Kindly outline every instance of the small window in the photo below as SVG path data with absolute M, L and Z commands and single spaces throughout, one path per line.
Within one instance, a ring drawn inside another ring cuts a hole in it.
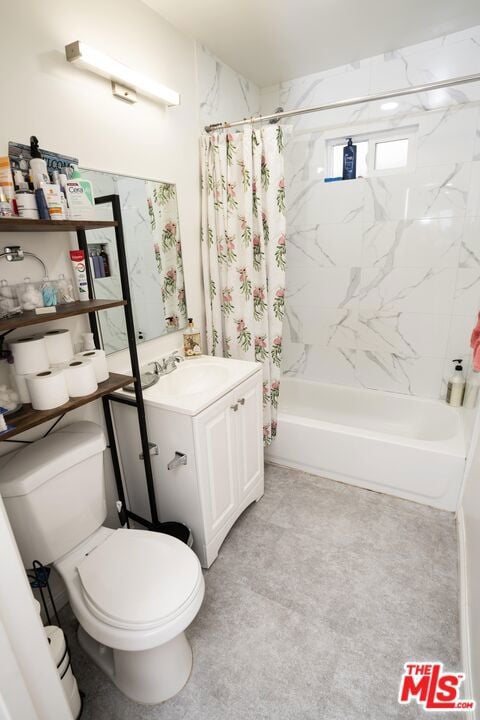
M 381 141 L 375 143 L 375 170 L 381 170 L 405 167 L 408 162 L 408 147 L 409 143 L 408 138 L 403 139 Z
M 367 136 L 353 136 L 352 139 L 357 148 L 356 171 L 357 178 L 388 174 L 412 169 L 414 153 L 416 126 L 400 130 L 373 132 Z M 343 171 L 343 150 L 346 145 L 346 137 L 337 139 L 327 140 L 328 170 L 328 177 L 342 177 Z

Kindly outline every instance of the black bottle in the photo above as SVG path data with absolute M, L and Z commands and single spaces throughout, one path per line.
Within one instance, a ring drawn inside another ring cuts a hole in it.
M 343 150 L 343 179 L 356 179 L 356 158 L 357 146 L 352 144 L 352 139 L 348 138 L 347 144 Z

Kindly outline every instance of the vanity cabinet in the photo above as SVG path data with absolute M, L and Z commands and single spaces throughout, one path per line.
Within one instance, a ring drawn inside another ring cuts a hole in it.
M 179 521 L 191 528 L 194 539 L 194 547 L 203 567 L 209 567 L 217 556 L 219 548 L 235 521 L 247 506 L 261 497 L 264 491 L 262 408 L 262 371 L 260 365 L 256 371 L 195 416 L 155 406 L 149 402 L 148 397 L 155 389 L 145 391 L 145 401 L 149 441 L 155 445 L 152 465 L 160 521 Z M 139 515 L 148 516 L 148 506 L 140 459 L 140 439 L 135 430 L 135 418 L 132 407 L 116 403 L 113 409 L 120 456 L 130 508 Z M 168 470 L 168 464 L 175 456 L 175 451 L 187 455 L 187 463 Z
M 200 480 L 199 487 L 205 520 L 205 539 L 207 544 L 226 528 L 226 533 L 240 513 L 253 499 L 257 499 L 257 488 L 261 482 L 263 491 L 263 476 L 262 421 L 261 376 L 257 373 L 254 377 L 244 382 L 223 398 L 193 419 L 193 426 L 198 475 Z

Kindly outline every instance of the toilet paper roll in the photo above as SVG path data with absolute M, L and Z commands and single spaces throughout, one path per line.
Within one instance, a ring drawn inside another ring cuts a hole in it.
M 14 369 L 17 374 L 23 375 L 32 374 L 49 369 L 49 361 L 45 341 L 43 335 L 34 335 L 16 340 L 12 340 L 9 344 L 14 360 Z
M 26 378 L 29 376 L 13 373 L 13 376 L 20 399 L 21 403 L 30 403 L 31 401 L 30 394 L 28 390 Z
M 68 393 L 70 397 L 81 397 L 95 392 L 97 388 L 97 383 L 93 363 L 89 360 L 76 358 L 63 365 L 65 375 Z
M 75 356 L 76 359 L 86 360 L 90 360 L 93 365 L 97 382 L 98 383 L 106 381 L 109 377 L 109 373 L 107 364 L 105 350 L 94 349 L 92 350 L 87 350 L 80 353 Z
M 74 357 L 74 350 L 70 332 L 68 329 L 58 329 L 45 332 L 43 336 L 45 341 L 47 355 L 50 365 L 57 365 L 61 363 L 69 362 Z
M 89 332 L 90 333 L 84 333 L 82 334 L 83 340 L 83 349 L 86 350 L 95 350 L 94 337 L 93 333 Z
M 28 375 L 26 379 L 27 385 L 31 400 L 32 407 L 37 410 L 46 410 L 54 408 L 68 402 L 69 398 L 64 370 L 59 368 L 46 370 L 35 374 Z

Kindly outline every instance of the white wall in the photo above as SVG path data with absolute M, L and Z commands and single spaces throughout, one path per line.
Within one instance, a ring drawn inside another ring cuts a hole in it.
M 2 8 L 3 39 L 0 51 L 1 66 L 11 68 L 3 88 L 2 101 L 3 111 L 0 118 L 0 152 L 6 151 L 8 140 L 28 141 L 30 134 L 37 134 L 42 146 L 79 157 L 82 166 L 175 182 L 178 188 L 181 228 L 184 245 L 190 313 L 198 315 L 198 323 L 203 322 L 198 239 L 198 124 L 193 41 L 182 36 L 144 4 L 135 0 L 70 3 L 60 3 L 49 0 L 40 4 L 21 0 Z M 181 106 L 168 108 L 140 96 L 137 105 L 131 106 L 113 97 L 108 81 L 68 64 L 64 57 L 64 44 L 80 38 L 180 92 Z M 39 239 L 35 238 L 36 247 L 40 247 Z
M 197 43 L 196 49 L 198 92 L 198 96 L 201 130 L 206 125 L 225 121 L 229 122 L 259 114 L 260 110 L 260 92 L 258 87 L 221 61 L 205 46 Z
M 46 1 L 41 4 L 20 0 L 2 7 L 1 22 L 4 34 L 0 49 L 0 67 L 9 67 L 2 90 L 2 112 L 0 116 L 0 155 L 7 154 L 9 140 L 28 143 L 31 134 L 37 134 L 41 146 L 78 157 L 82 166 L 176 183 L 177 187 L 188 310 L 203 331 L 204 323 L 203 287 L 201 280 L 199 217 L 199 130 L 205 123 L 255 114 L 259 109 L 259 90 L 216 58 L 205 48 L 186 38 L 140 1 L 90 0 L 75 4 Z M 136 105 L 130 106 L 112 96 L 109 82 L 67 63 L 64 57 L 64 44 L 79 38 L 180 92 L 182 104 L 175 108 L 167 108 L 140 96 Z M 76 246 L 76 236 L 59 234 L 52 235 L 22 234 L 14 238 L 24 249 L 39 254 L 45 261 L 52 277 L 69 270 L 68 249 Z M 139 346 L 140 361 L 145 362 L 182 345 L 181 333 L 174 334 Z M 40 280 L 40 268 L 34 261 L 29 259 L 14 265 L 0 261 L 0 278 L 5 277 L 11 282 L 21 281 L 26 274 Z M 68 414 L 62 424 L 83 418 L 103 423 L 101 403 L 93 403 Z M 116 523 L 114 504 L 115 491 L 109 458 L 106 456 L 109 523 Z M 70 327 L 77 341 L 88 327 L 83 317 L 59 323 Z M 128 370 L 128 355 L 123 351 L 110 359 L 112 369 Z M 48 429 L 47 425 L 24 434 L 21 439 L 37 439 Z M 0 443 L 0 454 L 16 449 L 19 445 Z M 14 239 L 3 235 L 6 244 Z
M 0 155 L 7 154 L 8 140 L 27 142 L 31 134 L 38 135 L 40 146 L 78 157 L 82 166 L 169 181 L 177 184 L 189 313 L 203 329 L 203 305 L 200 263 L 199 226 L 198 112 L 195 71 L 195 50 L 193 41 L 182 36 L 144 4 L 136 0 L 101 0 L 85 0 L 80 3 L 60 3 L 48 0 L 39 4 L 20 0 L 15 3 L 3 4 L 1 13 L 2 41 L 0 48 L 0 66 L 8 69 L 2 91 L 2 111 L 0 115 Z M 69 65 L 64 59 L 64 44 L 81 39 L 155 79 L 179 91 L 181 95 L 181 106 L 170 109 L 141 97 L 136 105 L 130 106 L 112 96 L 109 81 Z M 24 248 L 43 256 L 53 277 L 68 268 L 67 251 L 70 243 L 75 244 L 75 236 L 23 234 L 14 237 Z M 0 263 L 0 277 L 16 280 L 40 272 L 30 260 L 11 267 L 3 259 Z M 181 344 L 181 337 L 176 333 L 154 343 L 154 354 L 167 352 Z M 99 420 L 99 408 L 89 407 L 68 415 L 68 423 L 79 416 Z M 84 327 L 83 320 L 68 323 L 77 338 Z M 46 428 L 28 433 L 27 437 L 38 437 Z

